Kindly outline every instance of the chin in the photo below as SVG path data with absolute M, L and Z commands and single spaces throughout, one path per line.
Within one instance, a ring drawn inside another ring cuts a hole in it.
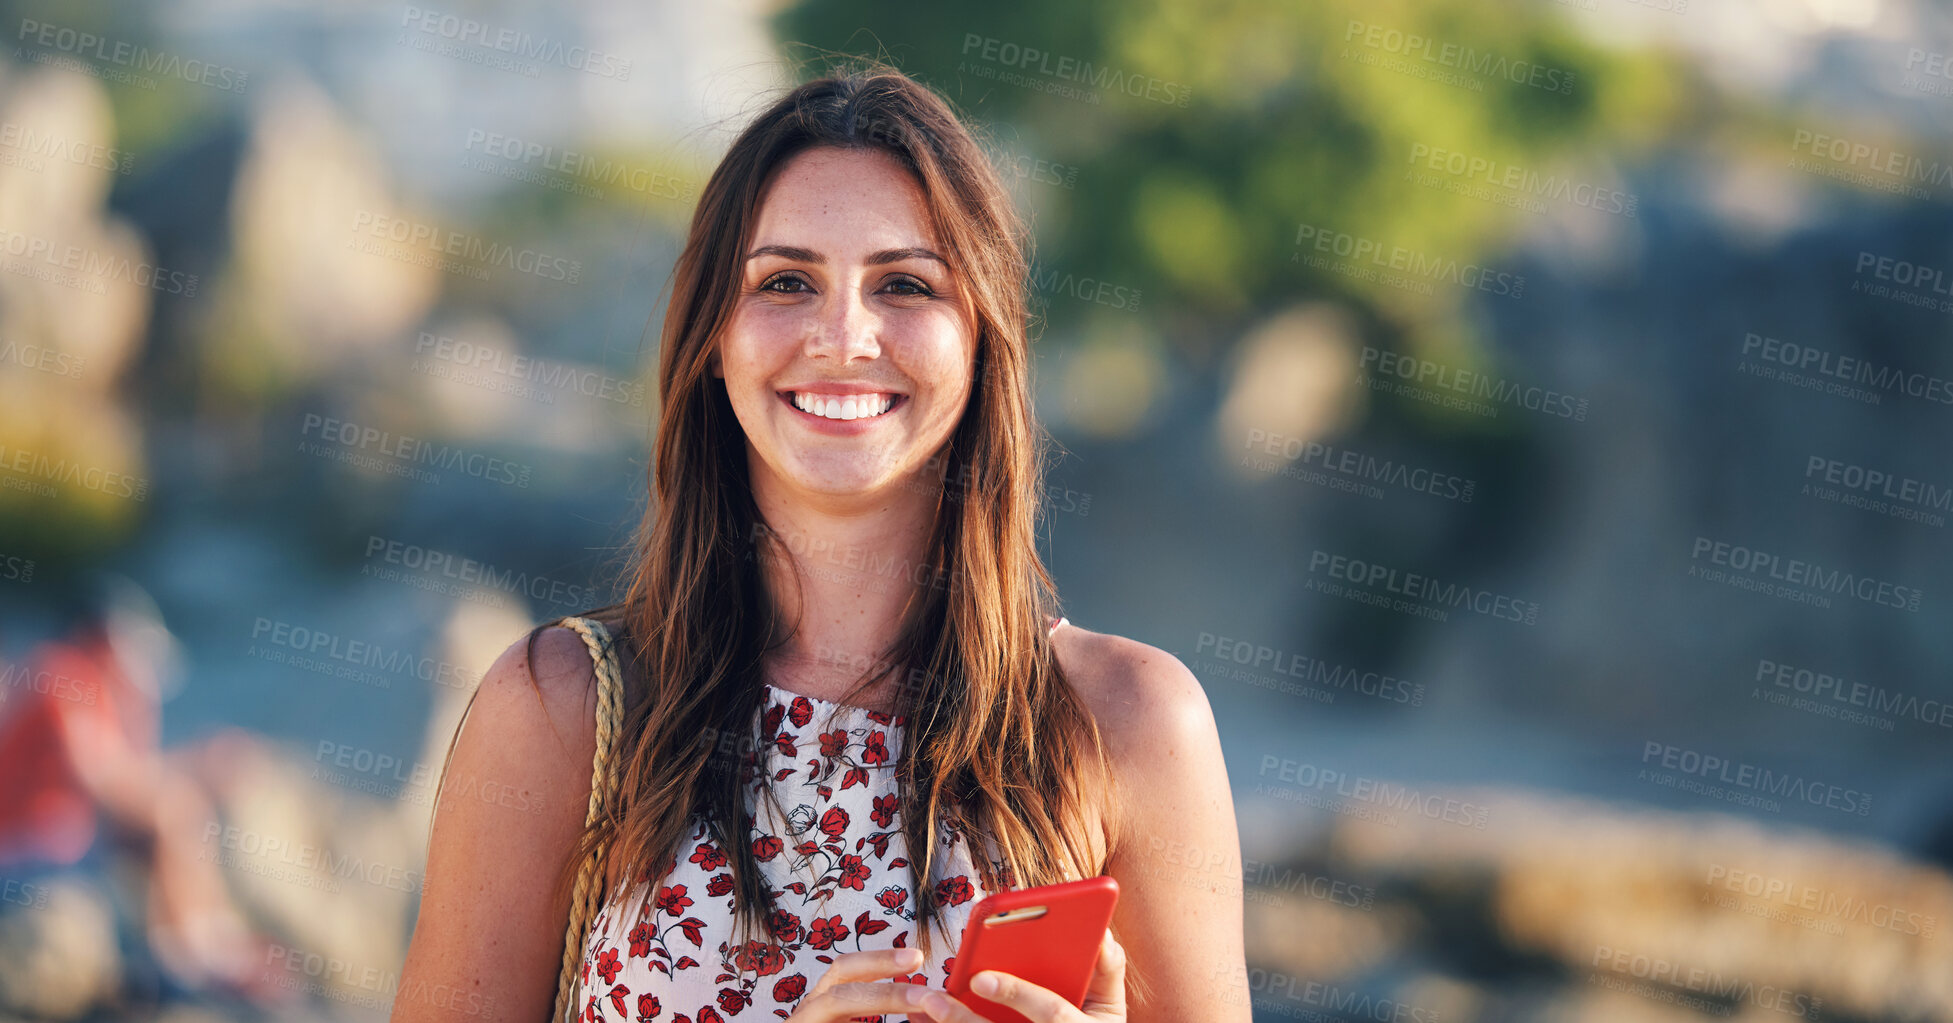
M 812 461 L 799 461 L 786 477 L 796 487 L 808 492 L 834 496 L 872 493 L 885 489 L 890 482 L 884 475 L 871 469 L 855 466 L 824 466 Z

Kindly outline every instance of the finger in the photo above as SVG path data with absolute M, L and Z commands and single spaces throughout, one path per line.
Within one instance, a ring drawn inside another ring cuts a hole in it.
M 1047 988 L 1031 983 L 1011 974 L 993 970 L 979 971 L 973 978 L 971 990 L 981 997 L 1016 1010 L 1034 1020 L 1056 1021 L 1067 1018 L 1064 1014 L 1069 1013 L 1076 1017 L 1078 1010 L 1068 1000 Z M 985 977 L 996 977 L 997 986 L 994 992 L 987 993 L 981 988 Z
M 805 1014 L 810 1020 L 825 1023 L 895 1013 L 911 1013 L 919 1009 L 927 990 L 919 985 L 896 982 L 846 982 L 838 984 L 803 1001 L 793 1016 L 796 1020 Z
M 931 990 L 921 1003 L 926 1014 L 912 1017 L 912 1023 L 991 1023 L 988 1019 L 954 997 L 940 990 Z
M 1124 948 L 1113 936 L 1109 928 L 1104 932 L 1095 969 L 1084 1000 L 1084 1006 L 1114 1006 L 1123 1008 L 1125 1004 L 1125 977 L 1127 957 Z
M 920 950 L 912 948 L 897 948 L 843 954 L 825 971 L 809 992 L 810 996 L 842 983 L 873 980 L 899 975 L 906 975 L 920 968 L 924 958 Z

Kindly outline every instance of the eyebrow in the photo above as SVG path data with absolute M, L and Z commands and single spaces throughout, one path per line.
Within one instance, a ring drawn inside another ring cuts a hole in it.
M 869 265 L 882 265 L 909 259 L 928 259 L 937 261 L 948 269 L 948 261 L 938 253 L 924 248 L 906 247 L 883 250 L 870 254 L 865 261 Z M 793 260 L 824 265 L 827 261 L 823 255 L 803 247 L 783 245 L 767 245 L 755 249 L 746 256 L 747 262 L 768 254 Z

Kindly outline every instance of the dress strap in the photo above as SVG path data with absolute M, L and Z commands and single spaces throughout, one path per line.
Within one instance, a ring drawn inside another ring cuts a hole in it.
M 607 629 L 594 619 L 571 616 L 557 622 L 581 635 L 592 657 L 597 683 L 596 748 L 593 760 L 591 794 L 585 821 L 586 829 L 615 805 L 619 774 L 614 768 L 622 720 L 622 681 L 614 642 Z M 579 868 L 572 897 L 554 1013 L 551 1018 L 554 1023 L 562 1023 L 573 1015 L 581 994 L 579 969 L 585 939 L 602 898 L 601 866 L 607 842 L 598 842 Z

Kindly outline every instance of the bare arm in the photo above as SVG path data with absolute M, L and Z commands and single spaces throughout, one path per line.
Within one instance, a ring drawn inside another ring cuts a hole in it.
M 588 648 L 576 633 L 558 626 L 536 637 L 536 665 L 529 664 L 521 639 L 503 653 L 485 675 L 460 728 L 432 825 L 424 893 L 390 1017 L 394 1023 L 445 1021 L 545 1020 L 553 1007 L 569 911 L 568 895 L 555 899 L 551 888 L 586 818 L 595 745 L 595 680 Z
M 1119 881 L 1121 892 L 1113 924 L 1132 967 L 1141 973 L 1151 1001 L 1128 1000 L 1128 1023 L 1246 1023 L 1250 1015 L 1245 965 L 1242 861 L 1234 809 L 1217 729 L 1205 691 L 1183 663 L 1164 651 L 1128 640 L 1120 642 L 1119 663 L 1127 693 L 1110 743 L 1121 781 L 1133 795 L 1128 821 L 1116 839 L 1106 871 Z

